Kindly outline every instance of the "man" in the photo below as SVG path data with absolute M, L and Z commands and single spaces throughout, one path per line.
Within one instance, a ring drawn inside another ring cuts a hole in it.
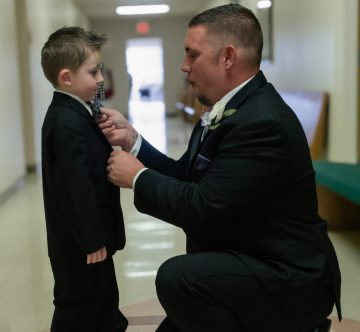
M 138 210 L 182 228 L 187 235 L 187 254 L 169 259 L 159 269 L 156 280 L 157 294 L 167 316 L 156 331 L 212 332 L 252 331 L 303 332 L 314 331 L 329 324 L 326 317 L 332 312 L 334 301 L 339 311 L 340 273 L 335 252 L 328 237 L 325 222 L 318 216 L 314 173 L 305 134 L 295 114 L 284 102 L 259 69 L 263 42 L 261 29 L 258 21 L 251 11 L 239 5 L 232 4 L 214 8 L 199 14 L 190 21 L 185 41 L 186 54 L 182 67 L 199 101 L 211 110 L 202 117 L 203 128 L 198 122 L 192 134 L 187 151 L 177 162 L 167 157 L 143 139 L 119 113 L 113 110 L 103 110 L 107 117 L 100 125 L 111 144 L 122 146 L 125 151 L 113 152 L 108 164 L 108 179 L 121 187 L 134 188 L 134 202 Z

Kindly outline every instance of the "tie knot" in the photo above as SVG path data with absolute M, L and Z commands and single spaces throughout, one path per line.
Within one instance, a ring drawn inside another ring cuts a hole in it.
M 210 112 L 208 111 L 206 112 L 204 112 L 201 116 L 201 126 L 209 126 L 210 124 L 210 118 L 209 116 Z

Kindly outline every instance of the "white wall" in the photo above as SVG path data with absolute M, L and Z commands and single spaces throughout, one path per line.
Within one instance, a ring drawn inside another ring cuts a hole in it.
M 357 55 L 358 49 L 357 38 L 358 0 L 348 0 L 344 1 L 332 0 L 304 0 L 300 1 L 290 0 L 276 0 L 273 7 L 274 41 L 274 61 L 272 65 L 264 68 L 265 75 L 278 87 L 323 90 L 330 93 L 330 102 L 327 155 L 330 160 L 353 162 L 358 161 L 358 149 L 357 132 L 359 131 L 357 117 Z
M 39 165 L 41 160 L 41 127 L 45 112 L 52 96 L 52 88 L 43 75 L 40 62 L 40 55 L 41 49 L 49 34 L 59 27 L 66 25 L 80 25 L 87 29 L 88 20 L 71 0 L 1 0 L 0 5 L 0 32 L 1 58 L 0 74 L 2 78 L 0 82 L 0 98 L 1 102 L 0 113 L 0 195 L 4 193 L 26 174 L 26 166 L 33 167 Z
M 1 51 L 0 82 L 0 99 L 1 103 L 0 110 L 0 193 L 4 191 L 14 184 L 18 179 L 22 177 L 25 171 L 21 114 L 21 106 L 19 90 L 19 81 L 17 40 L 16 17 L 15 5 L 13 0 L 2 0 L 0 3 L 0 47 Z
M 64 26 L 78 25 L 88 29 L 88 21 L 86 17 L 78 8 L 72 0 L 26 0 L 27 4 L 27 16 L 29 36 L 29 62 L 31 82 L 32 107 L 32 111 L 34 127 L 34 139 L 35 159 L 36 165 L 39 165 L 41 158 L 41 128 L 44 116 L 52 97 L 53 88 L 49 82 L 45 79 L 41 66 L 41 50 L 49 35 L 57 29 Z

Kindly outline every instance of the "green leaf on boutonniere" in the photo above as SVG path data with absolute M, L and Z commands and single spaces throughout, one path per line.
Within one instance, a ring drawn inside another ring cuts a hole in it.
M 217 128 L 220 124 L 221 123 L 214 123 L 216 124 L 211 124 L 208 128 L 209 130 L 213 130 Z
M 229 109 L 225 111 L 224 110 L 223 117 L 223 118 L 231 116 L 231 115 L 237 111 L 237 109 Z
M 230 116 L 238 110 L 236 109 L 229 109 L 225 111 L 224 110 L 222 117 L 219 122 L 216 122 L 214 121 L 215 119 L 212 120 L 210 125 L 209 126 L 209 130 L 213 130 L 217 128 L 220 124 L 220 121 L 225 118 Z

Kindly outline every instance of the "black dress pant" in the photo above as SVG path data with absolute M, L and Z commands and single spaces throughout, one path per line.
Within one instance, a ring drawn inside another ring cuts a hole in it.
M 313 292 L 306 315 L 291 312 L 291 308 L 282 308 L 272 296 L 266 291 L 252 271 L 236 256 L 230 253 L 223 253 L 205 252 L 174 257 L 165 262 L 159 269 L 156 280 L 156 286 L 158 297 L 167 315 L 165 319 L 158 328 L 157 332 L 266 332 L 270 331 L 283 332 L 306 332 L 317 326 L 321 321 L 331 313 L 333 305 L 332 290 L 324 282 Z
M 127 320 L 119 310 L 119 295 L 114 266 L 112 257 L 110 256 L 105 261 L 94 264 L 87 265 L 86 262 L 61 261 L 50 259 L 55 281 L 54 292 L 54 303 L 55 307 L 51 327 L 51 332 L 118 332 L 125 331 L 128 323 Z

